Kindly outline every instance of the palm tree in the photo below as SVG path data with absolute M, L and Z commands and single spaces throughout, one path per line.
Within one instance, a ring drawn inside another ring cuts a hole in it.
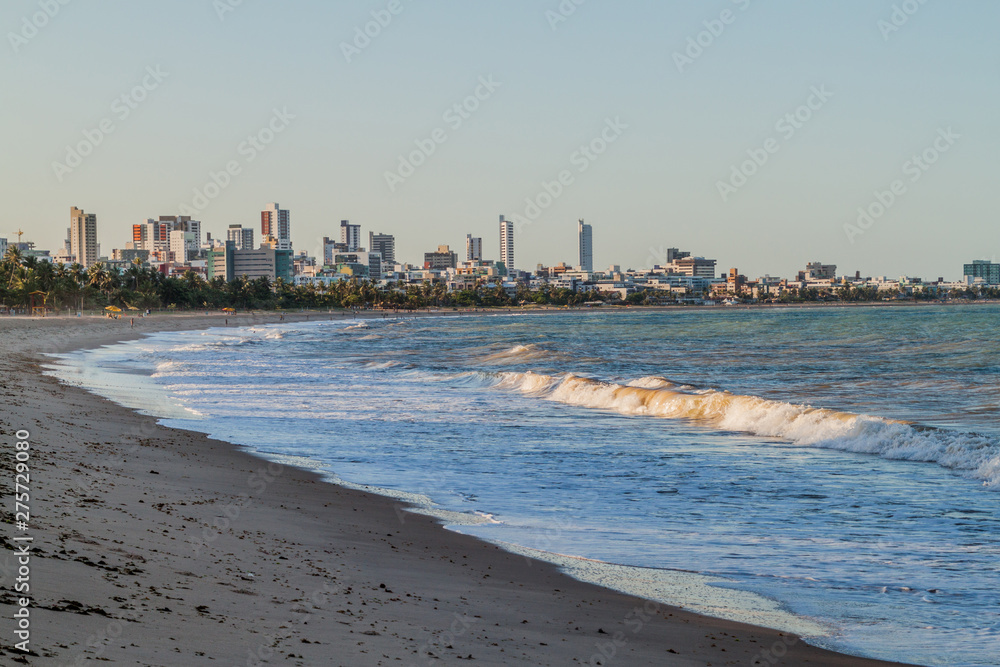
M 109 299 L 114 286 L 110 272 L 103 262 L 97 262 L 86 271 L 88 285 L 103 293 Z
M 22 254 L 20 250 L 16 245 L 9 246 L 3 260 L 5 265 L 5 274 L 7 277 L 7 286 L 9 288 L 14 278 L 14 272 L 22 266 Z
M 139 279 L 143 276 L 144 272 L 141 258 L 136 257 L 125 271 L 126 278 L 132 280 L 132 291 L 139 291 Z

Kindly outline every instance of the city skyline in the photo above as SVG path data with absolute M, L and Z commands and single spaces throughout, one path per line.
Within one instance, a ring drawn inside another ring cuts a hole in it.
M 368 246 L 362 246 L 362 225 L 340 220 L 340 243 L 325 236 L 316 254 L 294 248 L 290 210 L 279 208 L 277 203 L 269 203 L 262 211 L 259 240 L 253 228 L 234 223 L 214 237 L 210 228 L 202 244 L 202 222 L 186 216 L 162 216 L 132 225 L 132 242 L 114 244 L 113 252 L 103 253 L 95 239 L 100 228 L 97 215 L 75 207 L 70 207 L 70 221 L 63 247 L 56 251 L 38 247 L 31 238 L 19 239 L 34 248 L 35 256 L 59 263 L 79 263 L 87 268 L 100 261 L 116 267 L 131 262 L 138 252 L 169 251 L 170 255 L 142 255 L 140 259 L 170 272 L 191 268 L 204 273 L 206 254 L 231 242 L 235 250 L 250 251 L 269 249 L 287 251 L 290 272 L 292 259 L 309 262 L 304 265 L 336 271 L 341 256 L 372 256 L 371 275 L 392 273 L 395 268 L 417 272 L 459 266 L 458 255 L 449 249 L 449 244 L 439 244 L 436 251 L 424 251 L 422 263 L 419 257 L 396 260 L 396 239 L 394 234 L 368 230 Z M 488 257 L 483 252 L 482 238 L 466 234 L 466 252 L 462 261 L 478 266 L 491 266 L 497 261 L 514 275 L 533 276 L 536 270 L 545 278 L 553 268 L 592 274 L 656 272 L 665 268 L 725 284 L 749 280 L 732 263 L 706 258 L 711 253 L 694 253 L 673 248 L 662 249 L 650 266 L 629 267 L 613 263 L 596 267 L 593 262 L 593 226 L 582 219 L 577 220 L 576 249 L 579 262 L 575 264 L 551 261 L 522 269 L 507 265 L 515 255 L 517 223 L 500 214 L 500 249 L 497 257 Z M 954 283 L 982 277 L 988 286 L 998 284 L 996 273 L 1000 264 L 988 259 L 967 259 L 962 265 L 961 280 L 901 273 L 900 277 L 878 272 L 864 276 L 861 271 L 839 270 L 837 265 L 804 260 L 808 269 L 787 274 L 763 274 L 757 278 L 766 283 L 785 279 L 790 280 L 831 279 L 893 281 L 897 278 L 906 282 Z M 4 249 L 15 241 L 0 236 Z M 85 249 L 85 260 L 78 260 L 81 244 Z M 732 267 L 718 274 L 723 265 Z M 210 260 L 208 274 L 212 274 Z
M 111 230 L 139 223 L 153 210 L 193 216 L 217 231 L 235 223 L 254 228 L 260 191 L 295 205 L 297 249 L 315 254 L 331 230 L 328 208 L 371 229 L 393 230 L 399 257 L 417 258 L 440 242 L 457 247 L 468 232 L 484 239 L 483 255 L 499 257 L 498 238 L 488 227 L 500 210 L 518 224 L 518 269 L 576 259 L 567 225 L 582 217 L 616 233 L 595 239 L 594 266 L 649 267 L 669 247 L 694 248 L 750 275 L 791 274 L 809 257 L 868 274 L 958 277 L 956 268 L 973 257 L 996 259 L 989 177 L 999 141 L 990 116 L 999 95 L 991 77 L 999 57 L 988 28 L 1000 10 L 991 3 L 924 4 L 846 2 L 834 7 L 743 0 L 710 6 L 582 3 L 566 16 L 557 2 L 422 6 L 408 4 L 371 38 L 356 37 L 387 7 L 382 1 L 347 7 L 305 1 L 294 14 L 266 4 L 242 4 L 220 13 L 209 3 L 188 1 L 131 12 L 71 4 L 31 32 L 38 3 L 17 0 L 0 9 L 8 40 L 0 79 L 19 102 L 0 111 L 10 127 L 3 178 L 17 194 L 0 237 L 24 229 L 40 247 L 59 248 L 65 236 L 65 206 L 76 204 L 100 214 L 99 243 L 106 249 L 119 243 Z M 81 31 L 117 48 L 72 49 L 71 36 Z M 168 35 L 189 33 L 194 49 L 171 49 Z M 284 38 L 262 44 L 245 37 L 266 27 Z M 490 45 L 512 39 L 520 49 L 499 51 Z

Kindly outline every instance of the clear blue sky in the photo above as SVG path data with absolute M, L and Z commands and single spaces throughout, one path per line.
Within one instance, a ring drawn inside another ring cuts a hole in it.
M 678 246 L 753 276 L 791 274 L 812 259 L 838 264 L 842 272 L 958 278 L 967 259 L 996 257 L 1000 87 L 1000 4 L 990 0 L 911 0 L 906 23 L 887 33 L 896 0 L 584 1 L 568 19 L 552 27 L 560 0 L 400 0 L 402 11 L 349 63 L 341 48 L 390 1 L 244 0 L 220 20 L 218 6 L 234 0 L 70 0 L 32 36 L 23 21 L 40 11 L 39 0 L 6 0 L 0 7 L 0 63 L 4 212 L 0 237 L 22 228 L 41 247 L 59 247 L 72 205 L 98 214 L 103 253 L 130 241 L 130 224 L 174 213 L 232 159 L 242 170 L 197 216 L 216 235 L 234 222 L 259 227 L 259 211 L 271 200 L 291 209 L 295 249 L 315 252 L 323 235 L 336 236 L 341 218 L 397 236 L 397 258 L 417 262 L 440 243 L 463 249 L 466 232 L 483 237 L 487 257 L 499 255 L 497 216 L 523 214 L 526 203 L 566 169 L 574 181 L 517 239 L 517 268 L 577 260 L 575 220 L 584 216 L 594 227 L 595 265 L 648 266 L 661 247 Z M 438 127 L 447 138 L 416 172 L 391 192 L 384 175 Z M 718 184 L 771 137 L 779 150 L 724 202 Z M 906 191 L 851 244 L 844 228 L 899 178 Z M 59 179 L 53 166 L 107 118 L 115 127 L 79 165 Z M 573 153 L 600 135 L 609 117 L 629 126 L 583 173 Z M 489 76 L 501 84 L 457 130 L 443 116 Z M 239 144 L 266 127 L 276 107 L 296 116 L 252 162 Z M 962 135 L 913 183 L 903 164 L 933 145 L 940 128 Z M 775 123 L 807 101 L 814 86 L 832 93 L 789 138 Z M 733 12 L 718 36 L 702 35 L 706 48 L 680 71 L 674 57 L 726 10 Z M 134 110 L 114 101 L 145 80 L 152 89 Z M 150 66 L 167 74 L 159 84 L 145 73 Z

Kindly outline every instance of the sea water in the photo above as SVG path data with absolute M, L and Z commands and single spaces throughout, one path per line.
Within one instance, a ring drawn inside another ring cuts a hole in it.
M 860 655 L 931 665 L 1000 665 L 1000 309 L 995 306 L 644 310 L 346 320 L 154 334 L 146 339 L 62 356 L 51 372 L 180 427 L 205 432 L 274 458 L 292 457 L 343 484 L 373 488 L 411 500 L 455 529 L 558 564 L 574 577 L 709 614 L 790 630 L 821 646 Z

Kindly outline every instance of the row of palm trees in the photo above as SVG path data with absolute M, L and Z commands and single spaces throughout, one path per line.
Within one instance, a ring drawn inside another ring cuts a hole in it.
M 596 292 L 580 294 L 568 290 L 548 289 L 532 292 L 521 284 L 513 296 L 507 292 L 498 280 L 481 279 L 469 289 L 451 292 L 440 282 L 415 285 L 396 283 L 380 286 L 374 281 L 354 279 L 318 285 L 295 285 L 282 279 L 240 277 L 230 283 L 221 278 L 207 279 L 192 270 L 179 277 L 169 277 L 137 261 L 122 269 L 99 262 L 86 269 L 78 264 L 53 263 L 23 254 L 12 245 L 0 261 L 0 307 L 25 310 L 42 294 L 45 305 L 54 310 L 102 309 L 108 306 L 138 309 L 215 309 L 230 307 L 242 309 L 295 308 L 361 308 L 366 307 L 404 309 L 431 307 L 504 307 L 527 303 L 574 305 L 603 298 Z
M 217 309 L 228 307 L 241 309 L 364 308 L 414 309 L 428 307 L 506 307 L 529 304 L 574 306 L 596 301 L 617 301 L 618 297 L 596 291 L 578 292 L 546 285 L 532 291 L 522 282 L 511 295 L 498 280 L 482 278 L 466 289 L 451 292 L 443 282 L 425 282 L 419 285 L 396 283 L 380 286 L 375 281 L 353 279 L 318 285 L 295 285 L 284 280 L 250 279 L 244 276 L 230 282 L 218 277 L 209 281 L 194 271 L 188 271 L 179 277 L 168 277 L 137 260 L 123 269 L 98 263 L 86 269 L 78 264 L 53 263 L 22 254 L 16 246 L 11 246 L 0 261 L 0 307 L 26 310 L 31 304 L 40 305 L 38 296 L 51 309 L 85 310 L 113 306 L 143 310 L 163 308 L 186 309 Z M 863 287 L 824 291 L 811 289 L 783 293 L 781 301 L 876 301 L 888 296 L 876 289 Z M 642 292 L 629 295 L 625 303 L 637 305 L 667 302 L 673 298 L 669 293 Z M 1000 288 L 956 290 L 948 297 L 965 299 L 1000 298 Z

